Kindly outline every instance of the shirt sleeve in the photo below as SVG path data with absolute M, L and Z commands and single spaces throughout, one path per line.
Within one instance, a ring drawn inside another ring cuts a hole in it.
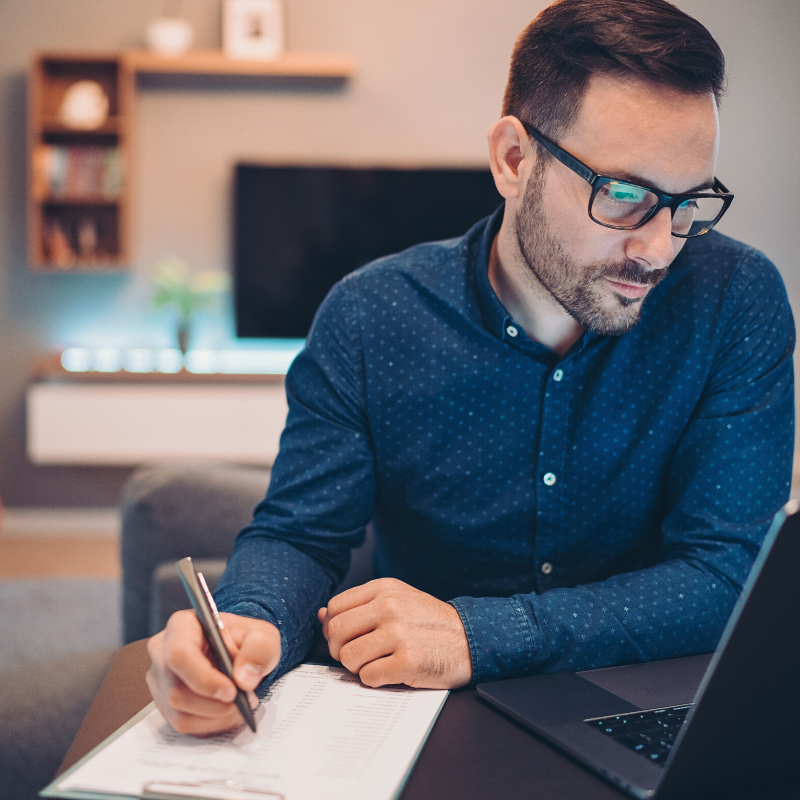
M 241 532 L 215 594 L 219 610 L 270 621 L 281 630 L 282 660 L 269 678 L 271 682 L 303 660 L 320 629 L 316 615 L 346 574 L 352 549 L 363 543 L 366 525 L 372 517 L 375 489 L 374 462 L 365 408 L 364 376 L 357 302 L 349 278 L 336 285 L 319 310 L 306 343 L 289 370 L 286 381 L 288 415 L 266 498 L 257 506 L 252 523 Z
M 789 498 L 794 442 L 794 408 L 792 355 L 795 338 L 793 320 L 782 281 L 771 263 L 753 250 L 732 278 L 723 306 L 713 364 L 700 399 L 672 457 L 665 486 L 661 549 L 656 563 L 636 571 L 616 575 L 600 582 L 502 598 L 459 597 L 451 601 L 462 618 L 470 645 L 474 682 L 547 672 L 596 668 L 713 651 L 718 641 L 776 511 Z

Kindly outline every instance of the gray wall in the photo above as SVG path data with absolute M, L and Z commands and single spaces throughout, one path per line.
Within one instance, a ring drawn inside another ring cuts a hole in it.
M 485 132 L 497 116 L 511 47 L 518 30 L 546 4 L 543 0 L 504 0 L 500 3 L 452 0 L 287 0 L 287 39 L 291 49 L 343 51 L 355 54 L 360 64 L 357 76 L 343 89 L 288 86 L 284 83 L 148 79 L 140 84 L 136 120 L 134 267 L 127 275 L 51 275 L 28 272 L 25 253 L 24 173 L 25 72 L 34 49 L 112 49 L 138 46 L 147 22 L 160 14 L 164 0 L 0 0 L 0 496 L 9 505 L 84 505 L 114 503 L 126 469 L 33 468 L 25 459 L 23 401 L 32 357 L 60 346 L 107 343 L 132 346 L 162 346 L 170 342 L 170 319 L 147 311 L 147 280 L 154 263 L 166 254 L 177 254 L 198 269 L 229 266 L 229 211 L 232 164 L 239 159 L 365 163 L 483 164 L 486 160 Z M 800 68 L 796 36 L 800 28 L 800 1 L 784 0 L 679 0 L 679 5 L 707 25 L 721 43 L 730 64 L 730 90 L 722 109 L 723 135 L 717 173 L 738 195 L 721 229 L 764 250 L 782 271 L 794 308 L 800 308 L 800 279 L 797 274 L 800 155 L 795 143 L 800 124 L 796 83 Z M 193 22 L 201 48 L 219 45 L 219 0 L 184 0 L 182 14 Z M 196 343 L 219 347 L 232 339 L 230 314 L 207 322 L 198 332 Z

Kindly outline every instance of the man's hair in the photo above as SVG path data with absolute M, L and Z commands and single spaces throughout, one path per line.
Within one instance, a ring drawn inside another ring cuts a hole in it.
M 589 78 L 595 74 L 643 80 L 690 94 L 713 93 L 717 104 L 724 90 L 725 63 L 721 48 L 704 26 L 665 0 L 558 0 L 545 9 L 522 31 L 515 44 L 502 109 L 503 116 L 512 115 L 533 125 L 555 141 L 571 127 L 577 117 Z

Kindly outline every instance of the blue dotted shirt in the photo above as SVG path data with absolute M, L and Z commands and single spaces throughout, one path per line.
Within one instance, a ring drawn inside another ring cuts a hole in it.
M 374 520 L 376 575 L 396 577 L 455 605 L 468 636 L 475 682 L 550 671 L 575 670 L 706 652 L 714 648 L 774 513 L 789 496 L 793 443 L 793 320 L 781 278 L 763 254 L 714 232 L 689 241 L 644 305 L 641 323 L 622 337 L 586 333 L 562 358 L 528 337 L 495 296 L 487 277 L 488 251 L 501 222 L 501 210 L 459 239 L 421 245 L 365 266 L 336 285 L 320 309 L 306 344 L 287 374 L 288 418 L 267 496 L 239 538 L 216 595 L 220 609 L 270 620 L 281 629 L 284 652 L 273 679 L 304 658 L 319 628 L 315 617 L 347 570 L 350 549 L 363 541 L 365 524 Z

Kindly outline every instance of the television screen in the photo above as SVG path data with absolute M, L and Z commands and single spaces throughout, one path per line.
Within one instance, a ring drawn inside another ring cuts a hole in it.
M 234 284 L 237 336 L 252 338 L 305 338 L 316 311 L 331 287 L 343 276 L 377 257 L 394 253 L 421 242 L 456 237 L 466 232 L 475 222 L 493 212 L 502 201 L 488 169 L 409 169 L 239 165 L 235 174 L 234 245 Z

